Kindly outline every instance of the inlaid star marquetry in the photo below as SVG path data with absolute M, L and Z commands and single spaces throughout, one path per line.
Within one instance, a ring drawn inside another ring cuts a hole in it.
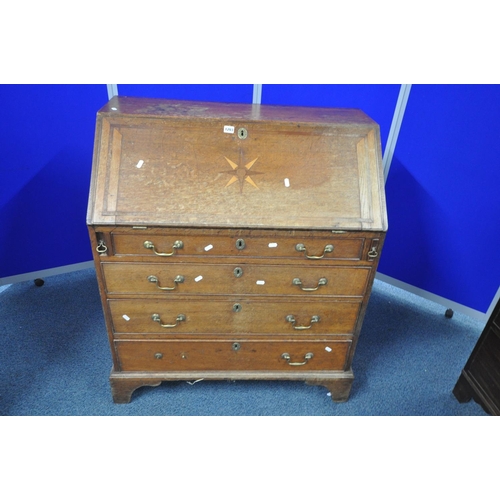
M 244 182 L 247 182 L 256 188 L 259 189 L 255 182 L 250 176 L 249 171 L 256 162 L 258 158 L 255 159 L 245 164 L 242 151 L 240 150 L 239 164 L 234 163 L 233 161 L 226 157 L 224 157 L 232 168 L 234 170 L 224 172 L 232 175 L 231 179 L 227 183 L 225 187 L 229 186 L 235 182 L 239 181 L 240 190 L 240 194 L 243 190 Z M 252 175 L 260 175 L 263 173 L 261 172 L 252 171 Z

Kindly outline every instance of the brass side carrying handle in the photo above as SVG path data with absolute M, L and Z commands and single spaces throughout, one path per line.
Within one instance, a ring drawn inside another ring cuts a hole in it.
M 160 316 L 160 315 L 156 313 L 152 315 L 152 320 L 159 323 L 161 327 L 166 328 L 173 328 L 177 326 L 181 321 L 185 321 L 187 317 L 183 314 L 179 314 L 176 319 L 176 323 L 174 324 L 166 324 L 162 323 Z
M 96 248 L 96 251 L 100 254 L 106 253 L 108 249 L 104 241 L 100 239 Z
M 176 289 L 178 283 L 183 283 L 185 278 L 181 275 L 176 276 L 174 280 L 174 286 L 172 287 L 164 287 L 160 286 L 160 284 L 159 280 L 156 276 L 152 275 L 148 276 L 147 280 L 152 283 L 155 283 L 158 289 L 162 290 L 171 291 Z
M 307 250 L 305 245 L 302 243 L 298 243 L 295 247 L 296 250 L 300 252 L 305 252 L 305 256 L 309 259 L 321 259 L 326 256 L 324 254 L 333 252 L 334 248 L 332 244 L 327 244 L 324 248 L 323 254 L 318 256 L 310 255 L 307 254 Z
M 179 240 L 176 240 L 172 247 L 173 249 L 174 250 L 170 253 L 163 253 L 159 252 L 155 249 L 155 245 L 150 241 L 144 241 L 143 246 L 147 249 L 151 249 L 156 255 L 161 256 L 170 256 L 174 255 L 177 249 L 182 249 L 183 247 L 183 242 Z
M 378 257 L 379 253 L 378 251 L 380 239 L 379 241 L 379 238 L 375 238 L 371 240 L 370 246 L 371 248 L 367 255 L 368 256 L 368 260 L 374 260 Z
M 303 291 L 309 292 L 318 290 L 320 286 L 325 286 L 328 282 L 329 281 L 325 278 L 320 278 L 318 281 L 318 285 L 314 288 L 310 288 L 304 287 L 302 286 L 302 282 L 299 278 L 295 278 L 292 280 L 292 284 L 295 285 L 299 286 Z
M 282 359 L 286 360 L 289 365 L 292 366 L 300 366 L 305 365 L 308 361 L 314 357 L 313 353 L 309 352 L 304 355 L 304 361 L 302 362 L 291 362 L 291 356 L 287 353 L 283 353 L 281 356 Z
M 285 319 L 289 322 L 292 323 L 294 329 L 297 330 L 303 330 L 310 329 L 314 323 L 316 323 L 320 321 L 320 317 L 314 314 L 311 318 L 310 324 L 307 326 L 296 326 L 296 320 L 294 316 L 292 315 L 287 315 Z

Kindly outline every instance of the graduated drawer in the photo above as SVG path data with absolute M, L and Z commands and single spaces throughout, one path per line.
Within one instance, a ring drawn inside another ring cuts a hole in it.
M 254 233 L 242 233 L 213 231 L 197 231 L 167 230 L 152 232 L 138 230 L 134 232 L 126 232 L 112 231 L 112 238 L 114 255 L 146 256 L 163 260 L 168 259 L 174 260 L 184 257 L 251 257 L 286 259 L 293 258 L 312 261 L 353 260 L 360 260 L 362 256 L 364 237 L 345 237 L 330 235 L 316 236 L 310 233 L 295 235 L 291 236 L 272 233 L 266 235 L 261 231 Z
M 231 334 L 235 333 L 256 334 L 272 334 L 292 335 L 296 333 L 324 334 L 333 333 L 354 333 L 361 302 L 344 300 L 314 301 L 249 299 L 242 297 L 235 298 L 212 298 L 206 301 L 200 298 L 185 300 L 176 298 L 152 300 L 140 299 L 108 299 L 115 334 L 155 334 L 161 337 L 168 336 L 172 337 L 196 334 Z
M 351 340 L 335 341 L 293 341 L 289 342 L 267 341 L 238 341 L 228 340 L 206 341 L 163 341 L 119 340 L 114 342 L 120 364 L 121 371 L 149 371 L 153 372 L 172 371 L 193 371 L 214 370 L 218 371 L 235 370 L 278 370 L 283 371 L 310 370 L 344 371 L 351 346 Z
M 291 295 L 312 296 L 316 295 L 331 296 L 353 296 L 362 297 L 365 292 L 370 271 L 369 267 L 349 267 L 345 266 L 331 267 L 310 265 L 306 266 L 236 264 L 215 264 L 169 263 L 156 264 L 152 263 L 117 263 L 109 262 L 102 265 L 107 293 L 113 294 L 160 294 L 166 296 L 174 294 L 208 294 Z

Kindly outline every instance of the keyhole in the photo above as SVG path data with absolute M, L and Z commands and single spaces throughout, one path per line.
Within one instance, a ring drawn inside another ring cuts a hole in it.
M 244 128 L 240 128 L 238 131 L 238 135 L 240 139 L 244 139 L 246 138 L 248 134 L 246 129 Z
M 233 311 L 235 312 L 239 312 L 243 309 L 242 308 L 241 304 L 237 303 L 236 302 L 233 306 Z
M 244 239 L 238 239 L 236 242 L 236 248 L 240 250 L 244 249 L 246 245 Z
M 238 278 L 242 276 L 243 275 L 243 271 L 242 268 L 238 267 L 236 267 L 233 272 L 235 276 L 236 277 Z

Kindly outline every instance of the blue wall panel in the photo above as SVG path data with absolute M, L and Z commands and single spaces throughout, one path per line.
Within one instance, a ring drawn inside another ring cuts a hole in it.
M 303 106 L 333 107 L 356 108 L 361 109 L 380 125 L 382 148 L 384 152 L 401 85 L 375 85 L 361 84 L 357 85 L 331 84 L 316 85 L 308 84 L 285 85 L 279 84 L 264 84 L 262 90 L 262 104 L 269 104 Z
M 389 229 L 379 268 L 380 272 L 409 284 L 482 312 L 486 312 L 500 284 L 500 139 L 500 85 L 413 85 L 411 91 L 387 183 L 387 200 L 389 215 Z
M 500 284 L 500 260 L 496 258 L 500 244 L 500 206 L 498 190 L 500 183 L 500 86 L 476 85 L 413 85 L 387 183 L 389 230 L 379 270 L 386 275 L 485 313 Z M 103 85 L 0 85 L 0 102 L 2 113 L 0 127 L 2 154 L 0 158 L 0 278 L 89 261 L 91 256 L 85 219 L 91 168 L 96 112 L 107 100 L 107 87 Z M 400 85 L 263 85 L 262 104 L 298 105 L 361 108 L 380 124 L 382 140 L 385 146 L 399 91 Z M 120 85 L 119 95 L 129 95 L 229 102 L 252 102 L 253 85 Z
M 122 96 L 147 97 L 186 100 L 217 102 L 251 103 L 253 96 L 253 84 L 232 85 L 228 84 L 188 84 L 184 85 L 178 84 L 118 84 L 118 94 Z
M 0 278 L 88 261 L 92 258 L 85 220 L 91 169 L 96 112 L 107 100 L 106 84 L 98 85 L 0 85 L 0 102 L 2 118 L 0 122 L 1 151 L 0 166 Z

